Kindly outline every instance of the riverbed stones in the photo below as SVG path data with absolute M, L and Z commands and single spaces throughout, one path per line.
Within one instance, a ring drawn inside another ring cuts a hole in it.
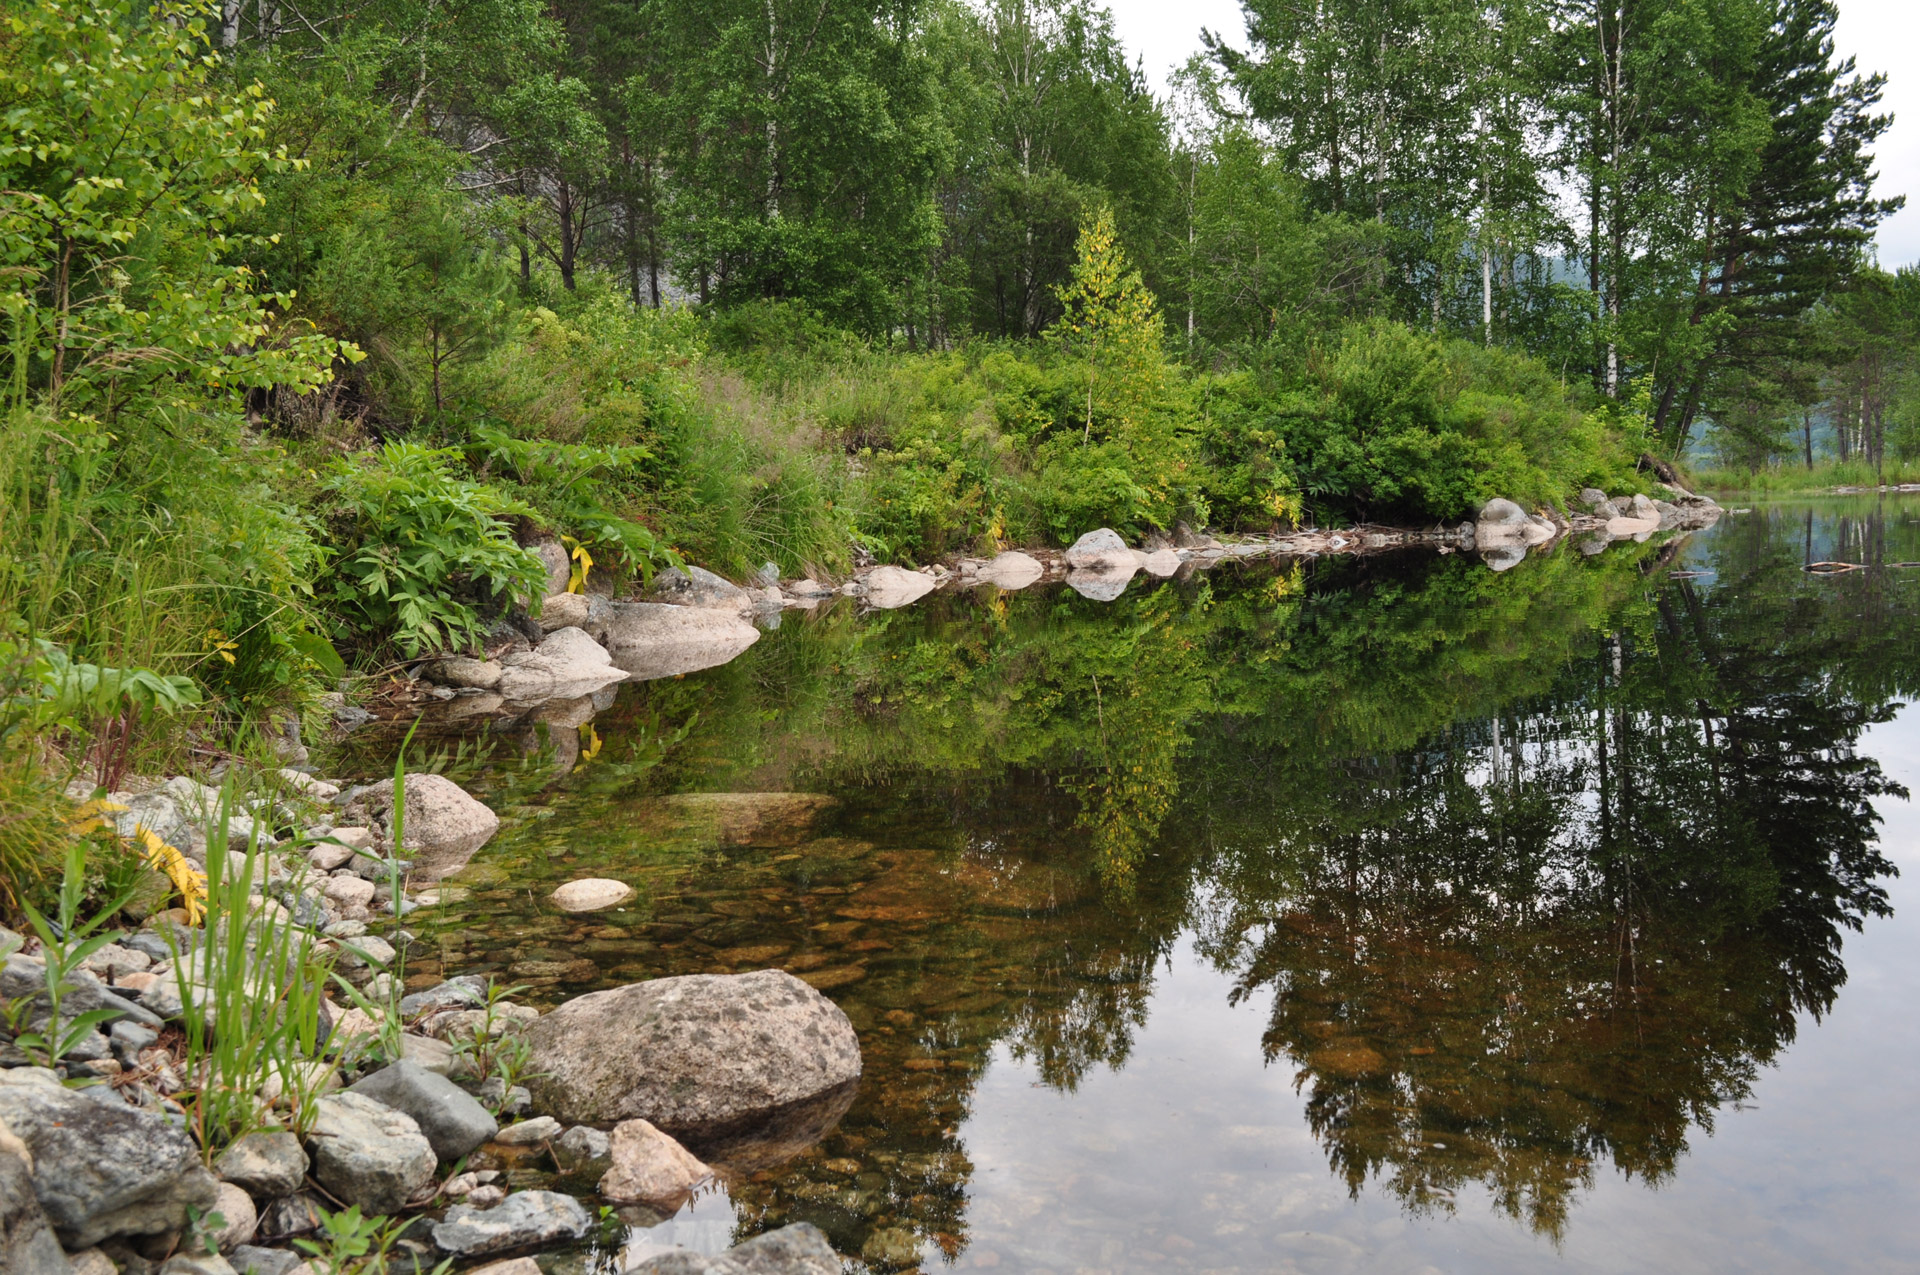
M 516 1192 L 494 1207 L 482 1209 L 465 1204 L 456 1204 L 432 1230 L 433 1242 L 443 1251 L 457 1257 L 473 1257 L 575 1240 L 585 1236 L 591 1223 L 586 1210 L 574 1198 L 554 1192 L 536 1190 Z
M 505 671 L 494 689 L 510 704 L 532 705 L 560 699 L 577 699 L 628 679 L 628 673 L 613 665 L 608 650 L 581 628 L 570 627 L 554 630 L 534 649 L 501 657 Z
M 862 1071 L 859 1044 L 851 1023 L 834 1003 L 787 972 L 766 969 L 742 975 L 690 975 L 639 983 L 582 996 L 537 1019 L 527 1030 L 535 1105 L 571 1123 L 603 1123 L 642 1118 L 682 1141 L 721 1137 L 853 1083 Z
M 550 896 L 553 903 L 563 911 L 577 913 L 599 911 L 618 906 L 632 899 L 636 893 L 634 888 L 620 881 L 603 878 L 583 878 L 567 882 L 554 890 Z
M 877 609 L 899 609 L 917 601 L 935 588 L 936 582 L 931 576 L 892 565 L 875 566 L 864 578 L 866 604 Z
M 370 1074 L 347 1089 L 345 1093 L 362 1095 L 412 1117 L 442 1163 L 450 1163 L 467 1155 L 494 1137 L 499 1128 L 493 1116 L 474 1098 L 445 1077 L 410 1061 L 397 1062 Z
M 55 1235 L 36 1196 L 26 1160 L 16 1154 L 0 1150 L 0 1271 L 10 1275 L 70 1275 L 70 1263 Z
M 690 565 L 683 569 L 673 568 L 660 572 L 654 579 L 652 595 L 662 600 L 685 606 L 744 610 L 749 606 L 750 600 L 745 589 L 712 572 L 698 566 Z
M 201 1218 L 198 1233 L 219 1252 L 227 1253 L 253 1240 L 257 1227 L 257 1213 L 255 1205 L 247 1191 L 231 1183 L 221 1182 L 212 1210 Z M 220 1220 L 217 1226 L 211 1224 L 215 1216 Z
M 1515 502 L 1500 497 L 1486 501 L 1478 513 L 1474 528 L 1474 544 L 1481 549 L 1515 545 L 1529 545 L 1541 543 L 1554 537 L 1555 529 L 1551 523 L 1531 515 Z
M 721 1254 L 709 1256 L 682 1249 L 655 1255 L 628 1269 L 625 1275 L 839 1275 L 844 1267 L 824 1233 L 811 1223 L 800 1222 L 757 1236 Z
M 154 1234 L 181 1228 L 191 1209 L 207 1210 L 214 1203 L 218 1183 L 199 1161 L 198 1151 L 188 1134 L 154 1113 L 128 1106 L 101 1102 L 81 1091 L 61 1088 L 56 1081 L 52 1086 L 24 1084 L 0 1086 L 0 1120 L 32 1153 L 34 1190 L 44 1214 L 67 1249 L 84 1248 L 114 1236 Z
M 438 1157 L 413 1118 L 361 1093 L 343 1092 L 319 1098 L 314 1122 L 307 1139 L 315 1179 L 339 1200 L 360 1205 L 367 1214 L 388 1214 L 398 1211 L 433 1175 Z
M 550 1116 L 542 1115 L 500 1129 L 493 1139 L 503 1145 L 514 1146 L 532 1146 L 551 1141 L 560 1136 L 562 1129 L 560 1121 Z
M 979 568 L 975 576 L 976 582 L 991 584 L 1001 589 L 1010 591 L 1026 588 L 1039 581 L 1044 576 L 1044 568 L 1040 562 L 1028 554 L 1016 550 L 1001 553 Z
M 214 1163 L 214 1170 L 221 1179 L 239 1186 L 259 1197 L 269 1199 L 291 1194 L 299 1189 L 305 1178 L 309 1165 L 309 1158 L 294 1133 L 270 1129 L 247 1134 L 233 1142 Z
M 421 772 L 405 777 L 404 850 L 412 862 L 415 878 L 431 882 L 459 869 L 492 837 L 499 827 L 499 819 L 491 810 L 444 776 Z M 391 843 L 394 780 L 387 779 L 361 790 L 346 809 L 350 821 L 368 823 L 382 842 Z
M 435 662 L 426 668 L 426 677 L 437 685 L 452 687 L 468 687 L 484 690 L 491 690 L 498 686 L 507 670 L 505 665 L 495 660 L 479 660 L 463 656 L 452 656 Z
M 302 1255 L 292 1250 L 267 1248 L 241 1244 L 227 1258 L 236 1275 L 292 1275 L 304 1262 Z
M 620 1122 L 611 1132 L 609 1150 L 611 1165 L 599 1182 L 599 1194 L 618 1203 L 644 1203 L 670 1214 L 678 1209 L 701 1183 L 711 1176 L 710 1168 L 673 1139 L 642 1118 Z
M 761 630 L 734 611 L 720 608 L 640 602 L 611 602 L 596 610 L 587 631 L 608 650 L 612 663 L 636 681 L 676 676 L 730 662 L 759 639 Z

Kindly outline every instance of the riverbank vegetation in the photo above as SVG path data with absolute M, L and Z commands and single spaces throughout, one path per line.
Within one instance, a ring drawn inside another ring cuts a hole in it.
M 1650 491 L 1642 456 L 1674 457 L 1705 428 L 1731 465 L 1774 455 L 1782 387 L 1868 384 L 1850 456 L 1899 453 L 1910 277 L 1869 268 L 1871 230 L 1895 205 L 1871 189 L 1880 83 L 1831 56 L 1829 0 L 1736 0 L 1708 14 L 1663 2 L 1644 46 L 1550 4 L 1442 5 L 1418 16 L 1339 2 L 1308 18 L 1252 0 L 1245 42 L 1218 39 L 1157 98 L 1101 8 L 1071 0 L 608 5 L 595 0 L 283 7 L 177 0 L 61 0 L 8 7 L 0 57 L 9 103 L 0 155 L 7 447 L 0 450 L 0 614 L 8 720 L 0 803 L 52 813 L 65 782 L 257 757 L 342 676 L 473 641 L 546 578 L 532 544 L 559 539 L 598 588 L 624 587 L 674 563 L 833 576 L 868 558 L 911 564 L 1014 545 L 1062 544 L 1100 525 L 1138 539 L 1175 529 L 1458 520 L 1493 495 L 1561 507 L 1582 487 Z M 0 854 L 38 863 L 61 841 L 39 815 L 0 823 Z

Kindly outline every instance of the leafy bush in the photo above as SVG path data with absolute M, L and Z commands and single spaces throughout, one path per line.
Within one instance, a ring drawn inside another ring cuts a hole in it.
M 445 643 L 470 646 L 481 637 L 480 608 L 544 595 L 545 573 L 538 556 L 517 544 L 503 517 L 536 517 L 534 508 L 487 485 L 456 477 L 450 468 L 458 453 L 393 442 L 370 465 L 345 465 L 325 486 L 342 502 L 342 551 L 334 566 L 328 596 L 342 614 L 354 618 L 363 635 L 392 641 L 409 656 Z

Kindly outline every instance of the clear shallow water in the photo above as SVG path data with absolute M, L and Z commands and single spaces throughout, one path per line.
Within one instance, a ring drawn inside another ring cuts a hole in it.
M 1900 1270 L 1919 1252 L 1920 1104 L 1912 1094 L 1920 942 L 1904 906 L 1920 823 L 1895 786 L 1920 782 L 1920 727 L 1898 710 L 1920 675 L 1920 570 L 1809 578 L 1803 560 L 1920 560 L 1919 506 L 1863 501 L 1761 508 L 1669 550 L 1625 545 L 1589 561 L 1566 549 L 1497 576 L 1467 559 L 1424 557 L 1227 574 L 1133 590 L 1105 607 L 1060 593 L 936 598 L 908 612 L 793 619 L 726 669 L 626 690 L 581 736 L 517 764 L 451 762 L 510 815 L 413 961 L 416 979 L 483 969 L 550 1001 L 641 977 L 784 966 L 824 988 L 860 1030 L 867 1072 L 856 1104 L 817 1145 L 775 1167 L 748 1167 L 670 1221 L 636 1215 L 634 1238 L 713 1248 L 803 1218 L 869 1268 L 1044 1271 Z M 550 884 L 578 875 L 615 875 L 643 891 L 626 911 L 566 918 L 541 902 Z M 556 781 L 575 741 L 595 755 Z

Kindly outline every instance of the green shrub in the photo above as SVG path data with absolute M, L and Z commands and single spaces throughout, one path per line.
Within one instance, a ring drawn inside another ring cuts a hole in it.
M 327 596 L 363 637 L 392 641 L 409 656 L 447 643 L 469 647 L 481 637 L 480 609 L 544 595 L 545 573 L 538 556 L 516 544 L 505 517 L 536 517 L 534 508 L 487 485 L 456 477 L 450 465 L 458 453 L 393 442 L 366 465 L 345 465 L 325 486 L 341 501 L 341 553 L 334 565 Z

